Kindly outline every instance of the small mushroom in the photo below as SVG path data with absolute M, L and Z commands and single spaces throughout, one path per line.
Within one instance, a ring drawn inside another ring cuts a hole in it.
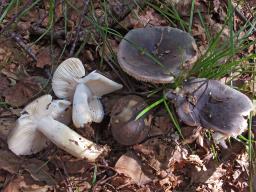
M 218 142 L 223 144 L 223 139 L 231 136 L 235 137 L 239 135 L 246 130 L 247 126 L 247 117 L 252 109 L 253 107 L 251 100 L 247 96 L 240 92 L 226 85 L 222 84 L 216 80 L 209 80 L 202 78 L 194 78 L 185 83 L 184 87 L 180 89 L 177 93 L 170 91 L 167 93 L 167 97 L 171 99 L 175 104 L 177 113 L 179 117 L 182 121 L 188 125 L 193 126 L 199 126 L 207 128 L 210 128 L 222 134 L 216 134 L 216 138 L 218 138 Z M 220 135 L 223 135 L 222 140 L 220 136 Z
M 113 107 L 112 111 L 111 112 L 111 118 L 110 122 L 112 134 L 115 140 L 119 143 L 123 145 L 133 145 L 142 142 L 148 135 L 148 134 L 150 127 L 149 123 L 150 124 L 144 116 L 137 120 L 135 120 L 135 119 L 139 112 L 140 112 L 147 106 L 145 102 L 141 97 L 134 95 L 129 95 L 119 99 Z
M 122 88 L 122 85 L 119 84 L 94 71 L 85 76 L 85 70 L 83 65 L 79 59 L 75 58 L 69 58 L 61 63 L 56 70 L 53 76 L 52 85 L 53 90 L 57 97 L 65 99 L 72 100 L 73 102 L 72 119 L 74 124 L 76 128 L 84 127 L 84 125 L 91 122 L 95 122 L 99 123 L 103 120 L 104 114 L 103 107 L 99 99 L 102 96 Z
M 17 125 L 11 132 L 8 138 L 8 143 L 9 149 L 17 155 L 28 155 L 36 153 L 40 151 L 47 146 L 48 139 L 60 148 L 72 155 L 78 158 L 85 158 L 90 161 L 94 161 L 107 150 L 105 147 L 102 147 L 84 138 L 80 135 L 62 123 L 54 119 L 62 118 L 61 114 L 68 106 L 66 101 L 53 102 L 51 105 L 52 99 L 51 95 L 44 95 L 27 105 L 22 112 L 21 117 L 17 121 Z
M 144 28 L 134 29 L 128 32 L 122 40 L 119 45 L 118 54 L 118 61 L 122 69 L 127 73 L 138 80 L 149 82 L 158 83 L 169 83 L 184 70 L 191 68 L 193 64 L 197 58 L 197 47 L 194 39 L 190 34 L 178 29 L 169 27 L 150 27 Z

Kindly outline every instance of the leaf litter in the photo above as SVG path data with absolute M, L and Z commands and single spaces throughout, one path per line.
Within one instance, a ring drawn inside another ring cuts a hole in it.
M 154 114 L 152 124 L 152 132 L 147 141 L 129 148 L 125 148 L 115 143 L 109 134 L 108 120 L 99 126 L 91 125 L 92 137 L 100 142 L 103 137 L 105 142 L 111 144 L 113 157 L 109 157 L 95 165 L 82 160 L 75 159 L 52 146 L 37 155 L 30 157 L 18 157 L 8 151 L 5 141 L 9 132 L 15 125 L 15 121 L 19 114 L 19 110 L 41 91 L 45 92 L 44 87 L 51 75 L 51 55 L 49 45 L 50 35 L 46 35 L 41 43 L 30 47 L 37 58 L 36 62 L 16 45 L 18 44 L 4 40 L 0 42 L 7 42 L 0 50 L 0 95 L 1 99 L 0 118 L 0 189 L 3 185 L 3 191 L 47 191 L 55 189 L 62 191 L 82 190 L 105 191 L 143 191 L 147 192 L 160 190 L 165 191 L 179 190 L 184 191 L 246 191 L 248 187 L 248 156 L 244 150 L 244 147 L 236 143 L 226 154 L 216 149 L 220 154 L 221 160 L 208 158 L 206 153 L 198 143 L 192 141 L 187 145 L 182 145 L 182 138 L 176 134 L 168 118 L 162 113 Z M 36 9 L 31 9 L 17 24 L 17 30 L 25 44 L 29 46 L 33 39 L 40 36 L 46 29 L 49 23 L 48 16 L 49 3 L 45 2 Z M 118 29 L 122 28 L 129 29 L 141 27 L 147 27 L 159 25 L 164 26 L 169 24 L 167 20 L 151 7 L 136 7 L 118 22 L 118 26 L 112 25 Z M 57 44 L 56 57 L 65 44 L 69 48 L 64 53 L 64 57 L 68 57 L 68 52 L 76 36 L 76 31 L 80 13 L 68 6 L 70 17 L 67 22 L 68 32 L 66 40 L 63 26 L 64 22 L 62 4 L 57 3 L 55 32 Z M 97 30 L 92 29 L 89 40 L 81 53 L 87 69 L 91 70 L 103 68 L 97 64 L 104 55 L 112 59 L 112 50 L 105 46 Z M 220 1 L 212 1 L 209 9 L 208 2 L 203 0 L 195 0 L 195 12 L 199 11 L 205 16 L 207 26 L 212 35 L 217 34 L 222 28 L 226 12 Z M 196 39 L 202 54 L 208 48 L 206 31 L 198 16 L 195 14 L 192 29 L 192 34 Z M 191 1 L 175 1 L 174 5 L 186 21 L 190 17 Z M 97 19 L 105 17 L 102 2 L 94 2 Z M 115 53 L 119 42 L 117 38 L 109 35 L 108 40 Z M 110 3 L 115 9 L 115 14 L 122 12 L 122 4 L 118 1 L 114 1 Z M 136 90 L 143 91 L 152 87 L 135 83 Z M 229 30 L 225 28 L 221 36 L 222 40 L 229 39 Z M 84 41 L 83 30 L 79 35 L 76 49 Z M 110 98 L 104 96 L 105 106 L 111 109 Z M 85 27 L 92 28 L 91 24 L 86 18 L 82 24 Z M 112 75 L 112 71 L 109 66 L 104 67 L 104 72 Z M 204 144 L 208 148 L 213 145 L 208 139 Z M 11 11 L 5 22 L 17 13 Z M 190 138 L 190 132 L 183 127 L 182 131 L 187 132 L 186 138 Z M 105 129 L 102 134 L 98 134 L 99 130 L 97 128 L 101 126 Z M 81 9 L 84 5 L 78 0 L 77 4 Z M 253 52 L 253 45 L 247 51 Z M 206 14 L 211 7 L 211 15 Z M 95 176 L 96 184 L 91 182 Z M 166 1 L 167 5 L 174 1 Z M 95 166 L 98 168 L 95 174 L 94 170 Z M 84 130 L 78 131 L 85 135 Z M 110 118 L 108 112 L 106 119 Z M 236 18 L 235 22 L 241 22 Z M 128 80 L 133 83 L 133 79 Z

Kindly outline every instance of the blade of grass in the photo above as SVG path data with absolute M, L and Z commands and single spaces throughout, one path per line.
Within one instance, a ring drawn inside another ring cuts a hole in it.
M 95 163 L 94 168 L 92 181 L 92 185 L 95 185 L 97 180 L 97 166 Z
M 55 4 L 55 0 L 50 0 L 49 3 L 50 7 L 49 8 L 49 21 L 48 26 L 45 32 L 36 40 L 32 43 L 32 45 L 37 43 L 51 30 L 53 26 L 54 22 L 54 18 Z
M 0 24 L 2 24 L 2 22 L 8 13 L 13 7 L 14 5 L 17 1 L 18 0 L 11 0 L 7 6 L 4 10 L 4 11 L 1 16 L 0 19 Z
M 191 33 L 191 32 L 193 21 L 194 10 L 195 0 L 192 0 L 191 5 L 190 17 L 189 22 L 189 27 L 188 32 Z
M 140 112 L 136 117 L 135 120 L 138 120 L 139 119 L 151 110 L 165 101 L 165 100 L 166 99 L 162 98 L 158 100 L 153 103 Z
M 165 108 L 169 115 L 175 127 L 179 134 L 182 138 L 183 140 L 184 138 L 182 134 L 181 129 L 181 128 L 177 120 L 177 118 L 175 118 L 170 109 L 169 106 L 166 101 L 166 98 L 164 98 L 164 104 Z
M 251 192 L 255 191 L 253 189 L 253 173 L 254 175 L 253 166 L 253 155 L 252 138 L 252 113 L 250 113 L 249 121 L 248 134 L 248 148 L 249 164 L 249 171 L 250 169 L 249 176 L 249 186 L 250 192 Z

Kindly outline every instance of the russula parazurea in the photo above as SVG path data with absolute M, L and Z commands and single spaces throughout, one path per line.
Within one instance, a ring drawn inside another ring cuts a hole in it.
M 160 27 L 151 27 L 134 29 L 128 32 L 122 40 L 119 45 L 118 52 L 118 61 L 122 69 L 130 75 L 138 80 L 155 83 L 168 83 L 173 82 L 174 78 L 179 75 L 182 71 L 190 69 L 193 65 L 197 58 L 197 47 L 195 41 L 191 35 L 181 30 L 175 28 L 159 26 Z
M 206 128 L 210 128 L 218 132 L 215 137 L 217 142 L 224 144 L 222 139 L 224 139 L 231 136 L 235 137 L 239 135 L 247 129 L 247 118 L 250 112 L 253 108 L 252 102 L 247 96 L 240 92 L 216 80 L 210 80 L 202 78 L 194 78 L 187 81 L 181 89 L 176 93 L 170 90 L 167 94 L 167 97 L 170 98 L 175 105 L 177 113 L 181 121 L 191 126 L 200 126 Z
M 140 97 L 135 95 L 129 95 L 119 99 L 115 104 L 111 112 L 111 119 L 110 121 L 111 131 L 114 138 L 117 142 L 123 145 L 132 145 L 137 144 L 141 142 L 146 138 L 147 138 L 150 128 L 150 122 L 147 122 L 145 115 L 136 121 L 135 119 L 139 112 L 141 112 L 147 105 L 144 100 Z
M 107 151 L 107 147 L 100 146 L 84 138 L 80 135 L 68 127 L 64 124 L 54 119 L 53 117 L 57 118 L 55 119 L 61 118 L 61 112 L 65 111 L 66 106 L 68 106 L 66 102 L 54 102 L 53 106 L 51 106 L 52 98 L 50 95 L 44 95 L 27 105 L 22 112 L 22 114 L 17 121 L 17 125 L 11 132 L 8 138 L 8 143 L 9 149 L 17 155 L 26 155 L 33 154 L 38 152 L 47 146 L 47 141 L 49 140 L 60 148 L 72 155 L 78 158 L 84 158 L 90 161 L 94 161 L 102 154 Z
M 84 67 L 82 63 L 79 59 L 75 58 L 69 58 L 61 63 L 56 70 L 53 76 L 52 82 L 52 86 L 53 90 L 57 97 L 70 100 L 73 102 L 72 119 L 74 124 L 76 128 L 84 127 L 85 124 L 92 122 L 102 122 L 104 115 L 103 107 L 99 99 L 102 96 L 115 91 L 122 88 L 122 85 L 115 82 L 107 78 L 99 73 L 95 71 L 91 72 L 87 76 Z

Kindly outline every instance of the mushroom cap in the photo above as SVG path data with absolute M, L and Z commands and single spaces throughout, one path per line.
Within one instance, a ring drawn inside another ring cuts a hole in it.
M 145 116 L 141 117 L 140 119 L 136 120 L 135 119 L 139 112 L 144 109 L 146 105 L 145 101 L 141 97 L 134 95 L 129 95 L 119 99 L 113 107 L 112 111 L 111 112 L 111 119 L 110 121 L 112 134 L 115 140 L 119 143 L 123 145 L 133 145 L 141 142 L 148 136 L 149 128 L 150 128 L 145 122 Z
M 191 35 L 181 30 L 175 28 L 167 27 L 149 27 L 145 28 L 134 29 L 128 32 L 122 40 L 119 45 L 118 55 L 118 61 L 121 67 L 124 71 L 138 80 L 149 82 L 158 83 L 169 83 L 173 81 L 174 77 L 179 75 L 183 69 L 187 69 L 191 68 L 193 63 L 197 60 L 197 49 L 195 41 Z
M 58 67 L 54 73 L 52 81 L 52 87 L 54 92 L 57 97 L 62 98 L 72 98 L 75 91 L 76 86 L 80 79 L 85 76 L 85 70 L 83 65 L 81 61 L 77 58 L 69 58 L 62 62 Z
M 17 155 L 30 155 L 38 152 L 42 150 L 46 147 L 47 147 L 49 141 L 48 140 L 43 134 L 38 131 L 37 130 L 37 126 L 33 121 L 29 115 L 23 115 L 17 120 L 16 125 L 16 127 L 9 133 L 7 141 L 9 149 Z
M 83 78 L 82 82 L 86 84 L 86 85 L 91 91 L 94 96 L 100 97 L 120 89 L 123 87 L 122 85 L 115 82 L 102 75 L 95 70 Z
M 248 116 L 253 107 L 251 100 L 247 96 L 240 92 L 226 85 L 222 84 L 218 81 L 214 80 L 209 80 L 201 78 L 195 78 L 197 79 L 192 79 L 187 82 L 178 94 L 176 99 L 174 101 L 178 115 L 182 121 L 189 125 L 199 125 L 206 128 L 211 128 L 224 134 L 230 136 L 236 136 L 242 133 L 247 127 L 247 121 L 246 116 Z
M 11 131 L 8 136 L 7 141 L 9 149 L 17 155 L 28 155 L 36 153 L 40 151 L 48 145 L 48 139 L 44 135 L 37 130 L 37 120 L 47 115 L 52 117 L 59 118 L 65 109 L 69 106 L 67 102 L 60 101 L 66 105 L 59 108 L 55 103 L 55 101 L 53 105 L 51 104 L 52 98 L 50 95 L 44 95 L 33 101 L 25 107 L 21 113 L 21 115 L 18 119 L 15 127 Z

